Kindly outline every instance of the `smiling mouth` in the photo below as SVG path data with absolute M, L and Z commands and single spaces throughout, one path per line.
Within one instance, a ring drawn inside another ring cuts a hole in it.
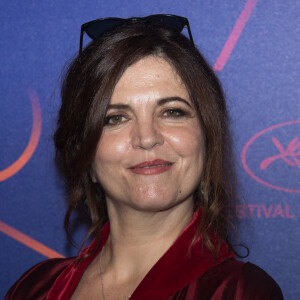
M 172 165 L 172 162 L 160 159 L 154 159 L 156 160 L 149 161 L 145 161 L 136 165 L 133 166 L 129 169 L 140 168 L 146 168 L 157 167 L 161 166 Z
M 173 163 L 171 162 L 159 159 L 155 159 L 157 160 L 150 161 L 146 161 L 138 164 L 128 169 L 134 173 L 142 175 L 153 175 L 162 173 L 167 171 L 172 167 Z
M 171 166 L 172 164 L 173 163 L 170 163 L 166 164 L 162 164 L 150 166 L 141 167 L 139 168 L 144 168 L 148 169 L 157 167 L 166 166 Z

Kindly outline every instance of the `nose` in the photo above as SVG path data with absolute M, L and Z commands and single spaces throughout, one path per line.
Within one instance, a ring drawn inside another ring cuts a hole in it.
M 132 144 L 133 148 L 138 149 L 150 150 L 156 146 L 161 145 L 164 143 L 164 139 L 162 134 L 158 127 L 153 120 L 145 120 L 145 119 L 136 123 L 133 129 Z

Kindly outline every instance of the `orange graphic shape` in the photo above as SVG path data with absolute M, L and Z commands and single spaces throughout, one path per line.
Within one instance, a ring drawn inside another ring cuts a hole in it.
M 0 222 L 0 232 L 1 232 L 14 239 L 18 241 L 28 247 L 45 256 L 49 258 L 64 258 L 64 256 L 46 246 L 39 242 L 33 239 L 19 231 L 1 221 Z
M 28 90 L 29 97 L 31 101 L 33 117 L 33 122 L 32 131 L 30 139 L 26 148 L 20 157 L 11 165 L 5 169 L 0 172 L 0 182 L 5 180 L 17 173 L 17 172 L 23 168 L 25 164 L 29 161 L 35 151 L 38 144 L 41 132 L 42 123 L 41 112 L 38 96 L 34 90 Z

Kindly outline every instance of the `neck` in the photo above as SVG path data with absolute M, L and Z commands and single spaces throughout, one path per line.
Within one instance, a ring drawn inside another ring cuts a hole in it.
M 193 214 L 193 202 L 192 201 L 185 201 L 167 210 L 156 212 L 143 212 L 134 210 L 130 208 L 125 209 L 116 207 L 108 202 L 108 208 L 110 223 L 110 235 L 106 244 L 103 255 L 103 268 L 104 272 L 111 272 L 116 279 L 122 281 L 126 281 L 137 274 L 141 274 L 142 278 L 168 249 L 174 242 L 183 230 L 189 223 Z

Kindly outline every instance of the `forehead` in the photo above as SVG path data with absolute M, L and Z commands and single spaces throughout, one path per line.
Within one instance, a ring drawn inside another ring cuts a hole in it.
M 177 73 L 173 66 L 164 59 L 160 57 L 152 56 L 148 56 L 138 61 L 126 69 L 120 79 L 117 83 L 112 96 L 111 103 L 116 101 L 134 96 L 147 94 L 156 95 L 161 97 L 172 96 L 178 96 L 183 97 L 188 100 L 188 93 L 180 77 Z

